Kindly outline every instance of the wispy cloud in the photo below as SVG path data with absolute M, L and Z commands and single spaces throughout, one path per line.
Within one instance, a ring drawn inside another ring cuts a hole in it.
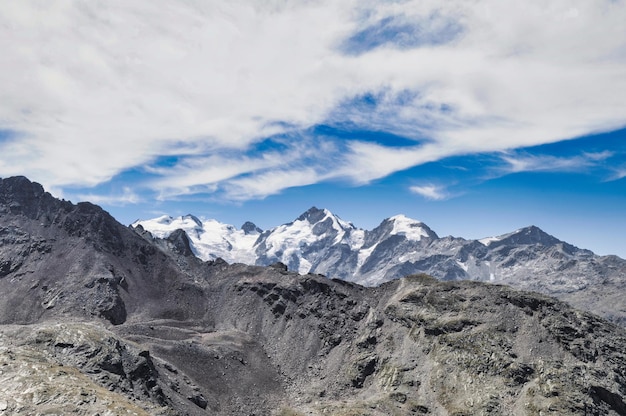
M 398 171 L 439 159 L 445 152 L 439 146 L 429 144 L 407 147 L 389 147 L 377 144 L 354 141 L 349 144 L 349 151 L 345 156 L 344 163 L 336 169 L 334 173 L 338 177 L 344 177 L 356 184 L 365 184 Z
M 131 168 L 150 171 L 142 186 L 158 190 L 163 198 L 192 193 L 221 192 L 225 198 L 241 199 L 262 197 L 288 187 L 344 178 L 360 185 L 417 165 L 455 155 L 507 151 L 626 126 L 626 3 L 607 0 L 572 0 L 505 2 L 494 0 L 465 1 L 409 0 L 400 2 L 372 1 L 259 2 L 254 0 L 192 2 L 180 0 L 162 4 L 148 1 L 46 2 L 27 0 L 0 4 L 0 95 L 0 131 L 11 132 L 0 136 L 0 175 L 25 174 L 49 187 L 96 186 Z M 301 139 L 312 127 L 321 124 L 398 134 L 416 143 L 402 147 L 327 136 L 323 142 Z M 590 155 L 574 160 L 539 160 L 517 155 L 506 160 L 510 171 L 540 169 L 548 163 L 561 169 L 594 161 Z M 283 136 L 282 149 L 258 147 L 269 137 Z M 160 164 L 167 155 L 177 157 L 174 164 Z
M 625 178 L 626 178 L 626 165 L 624 166 L 620 166 L 616 168 L 614 168 L 612 172 L 607 179 L 607 181 L 612 181 L 619 180 Z
M 550 155 L 512 154 L 502 156 L 502 159 L 506 164 L 503 170 L 506 173 L 512 173 L 536 171 L 581 171 L 591 167 L 596 166 L 612 156 L 614 154 L 609 151 L 594 153 L 586 153 L 579 155 L 568 157 L 562 157 Z
M 136 204 L 142 201 L 142 198 L 129 187 L 124 187 L 121 194 L 104 195 L 96 194 L 84 194 L 78 195 L 79 200 L 92 202 L 98 204 L 105 204 L 115 206 L 122 206 L 130 204 Z
M 229 181 L 225 184 L 225 196 L 231 200 L 238 201 L 263 198 L 278 193 L 283 190 L 292 187 L 310 185 L 325 179 L 322 174 L 311 168 L 304 168 L 300 169 L 291 169 L 267 171 L 259 174 Z
M 449 194 L 446 192 L 445 188 L 440 186 L 430 184 L 428 185 L 416 185 L 409 188 L 411 192 L 420 195 L 426 199 L 435 200 L 443 200 L 449 198 Z
M 147 183 L 148 187 L 159 192 L 159 199 L 167 199 L 173 197 L 198 193 L 218 193 L 221 198 L 237 201 L 264 197 L 277 193 L 286 188 L 315 183 L 321 180 L 334 178 L 337 174 L 329 173 L 342 161 L 333 142 L 321 137 L 313 137 L 301 133 L 297 139 L 293 137 L 277 137 L 258 144 L 253 150 L 245 153 L 231 151 L 218 151 L 206 156 L 183 158 L 173 164 L 166 166 L 158 164 L 145 169 L 158 177 Z

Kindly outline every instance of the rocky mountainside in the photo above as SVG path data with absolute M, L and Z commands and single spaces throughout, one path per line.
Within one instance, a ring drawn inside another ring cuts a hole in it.
M 441 281 L 422 275 L 397 279 L 372 288 L 313 274 L 299 275 L 280 263 L 267 267 L 198 260 L 186 233 L 178 231 L 161 240 L 121 225 L 97 206 L 56 200 L 25 178 L 0 179 L 0 323 L 0 414 L 155 415 L 512 415 L 626 415 L 626 330 L 550 297 L 472 281 Z
M 287 265 L 289 269 L 304 274 L 311 272 L 371 286 L 412 274 L 426 273 L 441 280 L 474 280 L 505 284 L 522 289 L 536 291 L 563 299 L 580 308 L 592 311 L 626 326 L 626 261 L 616 256 L 599 256 L 588 250 L 577 248 L 552 236 L 533 226 L 521 229 L 501 236 L 475 240 L 451 237 L 440 237 L 424 223 L 399 215 L 386 219 L 372 231 L 359 229 L 326 210 L 311 208 L 295 220 L 267 231 L 262 231 L 251 223 L 241 229 L 212 220 L 202 221 L 192 216 L 173 218 L 167 216 L 132 224 L 159 237 L 166 237 L 179 228 L 187 233 L 192 251 L 203 260 L 213 260 L 219 257 L 231 263 L 240 262 L 247 264 L 268 265 L 279 261 Z

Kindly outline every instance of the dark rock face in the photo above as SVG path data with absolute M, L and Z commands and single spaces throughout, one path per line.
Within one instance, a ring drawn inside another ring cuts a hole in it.
M 316 207 L 312 207 L 304 213 L 299 217 L 298 216 L 297 220 L 303 221 L 305 220 L 311 223 L 311 224 L 315 224 L 321 221 L 326 215 L 326 214 L 323 209 L 319 209 Z
M 178 266 L 152 243 L 142 238 L 132 230 L 122 226 L 100 208 L 89 203 L 74 204 L 57 200 L 42 190 L 40 185 L 29 182 L 25 177 L 0 179 L 0 268 L 4 277 L 0 278 L 0 323 L 29 323 L 48 317 L 79 315 L 86 317 L 100 316 L 115 324 L 123 323 L 129 313 L 147 308 L 161 311 L 162 316 L 203 315 L 201 310 L 191 311 L 177 302 L 182 298 L 186 299 L 182 304 L 194 301 L 181 288 L 183 283 L 169 277 L 179 275 Z M 147 295 L 163 300 L 149 305 L 144 304 L 143 299 Z
M 16 215 L 23 215 L 28 218 L 33 219 L 40 219 L 44 221 L 44 224 L 52 220 L 51 216 L 57 215 L 59 210 L 68 209 L 72 206 L 69 202 L 61 201 L 55 199 L 49 193 L 45 192 L 42 186 L 37 183 L 31 182 L 26 178 L 21 176 L 4 179 L 0 179 L 0 213 L 10 213 Z
M 168 236 L 166 240 L 171 245 L 171 249 L 176 253 L 185 257 L 195 255 L 191 247 L 189 238 L 186 233 L 182 230 L 178 229 Z
M 11 211 L 10 189 L 16 184 L 5 178 L 0 184 L 4 199 L 0 206 L 0 264 L 4 264 L 0 290 L 0 410 L 15 414 L 136 414 L 140 415 L 343 414 L 376 415 L 426 414 L 437 415 L 622 415 L 626 398 L 626 332 L 622 328 L 549 297 L 471 281 L 442 282 L 424 275 L 409 276 L 372 288 L 312 274 L 300 276 L 278 263 L 271 267 L 231 265 L 219 260 L 204 263 L 190 255 L 184 234 L 158 241 L 110 220 L 110 216 L 93 205 L 75 205 L 50 199 L 33 185 L 18 209 Z M 42 225 L 43 212 L 51 219 Z
M 260 234 L 264 231 L 258 227 L 253 223 L 249 221 L 247 221 L 241 226 L 241 230 L 243 230 L 246 235 L 255 234 Z
M 55 328 L 45 327 L 39 327 L 33 335 L 36 344 L 44 348 L 58 360 L 62 365 L 78 367 L 87 373 L 95 375 L 95 379 L 110 391 L 131 392 L 138 399 L 146 399 L 161 405 L 167 400 L 161 389 L 157 388 L 158 373 L 149 351 L 140 349 L 128 343 L 124 343 L 112 333 L 108 333 L 103 329 L 82 324 L 62 324 Z

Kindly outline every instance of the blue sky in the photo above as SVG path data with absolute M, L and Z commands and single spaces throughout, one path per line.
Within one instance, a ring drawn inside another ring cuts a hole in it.
M 27 175 L 61 198 L 99 203 L 125 225 L 137 219 L 190 213 L 238 225 L 249 219 L 265 229 L 292 220 L 311 206 L 325 207 L 362 228 L 374 228 L 383 218 L 402 213 L 425 222 L 439 234 L 475 238 L 501 234 L 532 224 L 579 247 L 626 257 L 626 98 L 626 5 L 623 1 L 591 0 L 507 2 L 498 0 L 332 1 L 172 1 L 162 5 L 151 1 L 91 3 L 72 1 L 61 3 L 28 1 L 0 4 L 0 37 L 3 104 L 0 108 L 0 176 Z

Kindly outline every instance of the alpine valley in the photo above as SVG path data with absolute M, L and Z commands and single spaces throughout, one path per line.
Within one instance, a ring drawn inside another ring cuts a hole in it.
M 315 273 L 372 287 L 407 275 L 423 273 L 444 281 L 475 280 L 508 285 L 521 289 L 535 291 L 560 298 L 579 308 L 588 310 L 626 326 L 626 261 L 616 256 L 599 256 L 588 250 L 580 249 L 556 238 L 533 226 L 517 230 L 501 236 L 472 240 L 448 236 L 441 238 L 424 223 L 399 215 L 384 220 L 373 230 L 359 229 L 327 210 L 313 207 L 293 221 L 266 231 L 247 221 L 240 229 L 211 219 L 203 221 L 192 215 L 174 218 L 167 216 L 133 223 L 138 230 L 148 231 L 156 238 L 166 238 L 176 230 L 182 230 L 188 235 L 192 252 L 205 261 L 221 258 L 230 263 L 237 262 L 262 266 L 282 262 L 291 270 L 304 274 Z
M 550 296 L 497 284 L 460 279 L 467 277 L 553 291 L 579 299 L 621 292 L 607 300 L 606 315 L 619 318 L 618 300 L 623 294 L 623 260 L 603 257 L 570 246 L 531 228 L 482 242 L 439 237 L 424 225 L 400 216 L 388 219 L 373 231 L 358 230 L 324 210 L 311 209 L 296 221 L 263 233 L 250 223 L 240 229 L 187 217 L 179 219 L 163 218 L 125 227 L 97 205 L 59 200 L 25 177 L 0 178 L 0 415 L 185 415 L 368 416 L 407 415 L 462 416 L 485 415 L 626 415 L 626 330 L 615 323 Z M 425 269 L 445 282 L 423 274 L 399 275 Z M 331 279 L 308 271 L 327 273 Z M 361 280 L 367 286 L 345 280 Z

